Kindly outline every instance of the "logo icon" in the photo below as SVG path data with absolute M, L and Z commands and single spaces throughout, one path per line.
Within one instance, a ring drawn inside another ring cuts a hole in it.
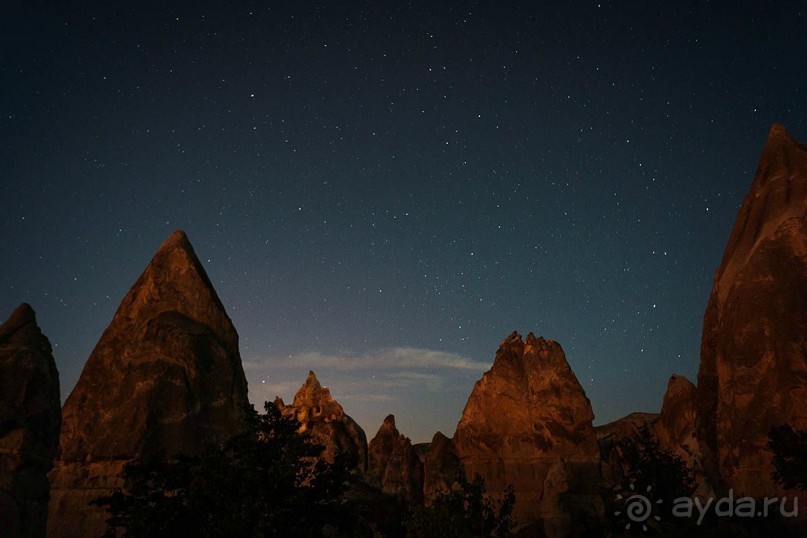
M 642 493 L 637 493 L 635 489 L 635 483 L 632 482 L 629 487 L 630 491 L 625 494 L 617 493 L 616 500 L 622 502 L 624 506 L 623 510 L 615 510 L 614 515 L 619 517 L 624 513 L 628 520 L 625 529 L 630 530 L 633 524 L 641 525 L 643 532 L 648 530 L 647 523 L 651 518 L 657 522 L 662 518 L 656 513 L 658 505 L 664 501 L 659 499 L 654 502 L 649 498 L 652 496 L 652 486 L 648 486 L 645 491 L 646 495 Z

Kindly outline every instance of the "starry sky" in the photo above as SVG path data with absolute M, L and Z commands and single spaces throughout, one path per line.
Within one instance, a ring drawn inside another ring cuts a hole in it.
M 389 412 L 412 441 L 428 441 L 437 429 L 451 436 L 474 383 L 491 364 L 498 344 L 513 330 L 558 340 L 592 404 L 598 425 L 635 411 L 658 411 L 671 373 L 697 377 L 702 320 L 714 273 L 772 122 L 781 122 L 796 139 L 807 140 L 805 2 L 370 2 L 201 2 L 182 7 L 173 2 L 11 3 L 0 16 L 0 318 L 5 319 L 20 302 L 30 302 L 53 345 L 65 398 L 120 301 L 163 240 L 175 229 L 185 229 L 237 329 L 253 403 L 280 396 L 288 402 L 311 368 L 371 438 Z

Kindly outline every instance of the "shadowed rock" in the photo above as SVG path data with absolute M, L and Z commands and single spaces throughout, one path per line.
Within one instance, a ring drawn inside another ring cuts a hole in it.
M 595 432 L 599 446 L 602 464 L 603 485 L 607 488 L 612 488 L 616 486 L 624 486 L 628 482 L 626 478 L 627 464 L 624 460 L 623 446 L 641 440 L 643 431 L 647 431 L 651 435 L 655 435 L 655 429 L 659 419 L 658 413 L 635 412 L 605 425 L 596 426 Z
M 475 385 L 466 405 L 453 440 L 453 446 L 469 480 L 479 473 L 485 480 L 487 490 L 494 498 L 500 496 L 508 484 L 514 486 L 516 498 L 514 516 L 520 526 L 542 523 L 544 532 L 550 535 L 562 535 L 568 531 L 573 514 L 584 512 L 601 517 L 603 508 L 598 489 L 600 484 L 599 451 L 592 423 L 593 415 L 590 403 L 569 365 L 559 344 L 530 334 L 524 341 L 514 332 L 500 344 L 492 367 Z
M 0 536 L 19 537 L 44 537 L 46 532 L 49 492 L 47 473 L 51 469 L 58 445 L 61 411 L 59 379 L 50 343 L 37 325 L 34 312 L 28 304 L 21 304 L 0 328 Z
M 393 415 L 388 415 L 374 438 L 369 442 L 369 475 L 380 482 L 382 489 L 385 493 L 399 496 L 411 503 L 420 503 L 423 498 L 423 464 L 413 448 L 410 439 L 399 433 L 395 424 L 395 419 Z
M 427 504 L 440 494 L 448 492 L 458 485 L 462 470 L 460 462 L 451 440 L 438 431 L 433 437 L 424 458 L 424 496 Z
M 701 453 L 695 429 L 696 414 L 695 403 L 696 386 L 685 377 L 678 375 L 672 375 L 669 380 L 658 421 L 655 425 L 655 432 L 661 449 L 672 453 L 679 457 L 684 463 L 696 473 L 696 480 L 700 479 L 701 465 Z
M 777 496 L 785 492 L 771 479 L 771 455 L 766 446 L 770 426 L 787 423 L 800 430 L 807 426 L 807 262 L 807 147 L 794 141 L 781 125 L 773 125 L 770 130 L 753 183 L 741 206 L 714 282 L 704 320 L 696 402 L 697 408 L 697 429 L 707 475 L 720 489 L 733 488 L 738 495 Z
M 297 392 L 292 405 L 285 405 L 279 397 L 275 403 L 284 415 L 293 415 L 301 424 L 300 432 L 309 434 L 314 442 L 325 447 L 322 456 L 331 463 L 338 456 L 345 457 L 363 472 L 367 472 L 368 449 L 365 431 L 350 417 L 344 413 L 342 406 L 332 397 L 328 388 L 321 385 L 314 372 L 310 371 L 304 383 Z
M 660 413 L 635 412 L 610 423 L 595 428 L 601 454 L 604 486 L 610 488 L 617 486 L 626 487 L 632 479 L 625 474 L 631 471 L 625 457 L 624 450 L 626 446 L 651 441 L 657 443 L 659 450 L 670 453 L 680 458 L 684 464 L 692 470 L 695 484 L 700 487 L 703 477 L 701 470 L 699 445 L 695 433 L 695 387 L 685 376 L 671 375 Z
M 198 452 L 209 443 L 223 441 L 242 429 L 247 400 L 247 385 L 238 349 L 238 335 L 185 234 L 177 230 L 163 243 L 148 266 L 123 299 L 111 322 L 90 356 L 74 389 L 63 407 L 63 423 L 60 443 L 61 457 L 51 474 L 52 492 L 49 520 L 49 536 L 98 536 L 104 531 L 106 513 L 86 503 L 121 486 L 122 467 L 130 460 L 162 450 L 169 454 Z

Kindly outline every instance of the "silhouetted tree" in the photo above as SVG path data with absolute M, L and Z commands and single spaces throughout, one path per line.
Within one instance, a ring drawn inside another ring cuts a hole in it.
M 472 482 L 468 482 L 464 476 L 460 476 L 459 488 L 444 492 L 432 501 L 430 505 L 417 507 L 411 512 L 406 524 L 407 536 L 413 538 L 450 537 L 499 537 L 509 535 L 513 525 L 512 514 L 515 502 L 515 494 L 512 486 L 508 486 L 502 501 L 498 502 L 492 500 L 486 494 L 484 480 L 477 474 Z
M 225 445 L 208 447 L 202 454 L 193 456 L 179 455 L 171 457 L 159 454 L 129 463 L 124 470 L 125 489 L 115 491 L 109 496 L 96 499 L 94 503 L 106 507 L 109 513 L 107 536 L 115 536 L 118 529 L 125 529 L 127 538 L 182 536 L 212 537 L 217 536 L 249 537 L 256 536 L 319 536 L 327 528 L 337 535 L 339 527 L 351 525 L 349 513 L 341 496 L 352 479 L 348 464 L 338 459 L 332 465 L 319 458 L 323 448 L 297 432 L 299 425 L 296 420 L 282 416 L 277 407 L 267 401 L 264 415 L 250 409 L 246 431 L 232 438 Z
M 674 453 L 663 450 L 647 426 L 642 426 L 636 438 L 629 438 L 617 443 L 616 449 L 620 455 L 623 477 L 622 483 L 605 495 L 606 513 L 613 526 L 612 531 L 625 531 L 626 524 L 630 522 L 625 513 L 629 499 L 638 497 L 647 500 L 647 507 L 651 510 L 646 521 L 639 525 L 633 524 L 629 530 L 641 533 L 646 532 L 644 528 L 659 530 L 662 526 L 668 528 L 675 522 L 686 525 L 683 520 L 670 517 L 674 499 L 688 497 L 692 492 L 694 485 L 693 471 Z
M 773 479 L 787 489 L 794 489 L 807 490 L 807 430 L 794 430 L 788 423 L 770 428 L 769 433 L 768 447 L 773 453 L 773 463 L 775 470 L 772 474 Z
M 639 431 L 640 435 L 635 439 L 626 441 L 622 446 L 623 459 L 627 468 L 626 478 L 628 483 L 634 483 L 636 487 L 645 489 L 649 486 L 654 493 L 654 497 L 672 500 L 676 498 L 691 495 L 694 482 L 693 472 L 683 461 L 680 457 L 669 451 L 663 450 L 656 439 L 647 426 L 642 426 Z

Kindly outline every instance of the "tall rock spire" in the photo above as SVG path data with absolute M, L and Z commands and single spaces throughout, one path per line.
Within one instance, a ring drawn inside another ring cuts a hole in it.
M 782 490 L 771 478 L 771 455 L 766 449 L 769 427 L 786 422 L 797 428 L 807 428 L 807 295 L 807 147 L 795 141 L 781 125 L 773 125 L 770 130 L 753 183 L 741 206 L 715 278 L 704 320 L 696 399 L 697 429 L 707 475 L 718 488 L 733 488 L 736 494 L 760 496 L 781 494 Z
M 246 381 L 238 349 L 238 335 L 186 235 L 177 230 L 162 244 L 148 266 L 123 299 L 111 322 L 90 356 L 76 386 L 64 405 L 62 434 L 60 440 L 61 458 L 51 475 L 53 487 L 49 519 L 49 534 L 53 536 L 99 536 L 104 528 L 105 514 L 100 508 L 88 506 L 87 502 L 122 485 L 120 477 L 123 466 L 132 459 L 162 450 L 168 453 L 194 453 L 209 443 L 223 441 L 243 428 L 244 411 L 248 405 Z
M 58 373 L 48 340 L 38 327 L 33 309 L 27 304 L 21 304 L 0 327 L 0 535 L 15 537 L 45 537 L 49 492 L 47 474 L 51 469 L 58 447 L 61 405 Z
M 553 341 L 537 338 L 531 332 L 524 341 L 518 333 L 514 332 L 500 344 L 492 367 L 475 385 L 466 405 L 452 442 L 469 481 L 477 474 L 485 478 L 487 493 L 500 496 L 508 484 L 514 486 L 516 499 L 514 515 L 520 527 L 542 523 L 541 532 L 549 536 L 564 535 L 573 526 L 572 512 L 601 516 L 603 508 L 600 497 L 599 449 L 592 423 L 594 417 L 590 403 L 567 361 L 560 345 Z
M 393 415 L 388 415 L 374 438 L 370 442 L 368 446 L 369 458 L 369 475 L 378 481 L 384 493 L 399 496 L 413 504 L 419 504 L 423 498 L 423 481 L 424 469 L 423 464 L 414 449 L 409 438 L 401 434 L 397 429 Z
M 309 435 L 314 442 L 324 447 L 322 457 L 331 463 L 339 456 L 346 457 L 358 469 L 366 472 L 368 461 L 368 446 L 365 432 L 351 417 L 344 412 L 343 408 L 332 396 L 329 389 L 321 384 L 313 371 L 309 371 L 306 380 L 296 393 L 292 404 L 286 406 L 279 397 L 274 401 L 284 416 L 293 416 L 300 424 L 302 433 Z

